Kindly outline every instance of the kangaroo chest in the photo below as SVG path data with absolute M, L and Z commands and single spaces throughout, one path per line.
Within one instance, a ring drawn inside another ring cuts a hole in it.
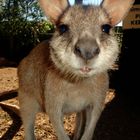
M 92 104 L 93 105 L 98 100 L 105 97 L 105 93 L 108 86 L 108 84 L 106 84 L 106 78 L 103 80 L 102 81 L 100 77 L 96 77 L 88 78 L 82 81 L 78 82 L 70 82 L 66 80 L 58 78 L 56 74 L 56 76 L 49 74 L 46 81 L 45 87 L 45 99 L 47 110 L 48 110 L 51 108 L 55 108 L 59 106 L 61 107 L 63 112 L 66 113 L 76 112 L 80 111 L 84 109 L 88 106 Z M 46 104 L 49 102 L 49 105 Z
M 64 113 L 77 112 L 82 110 L 91 104 L 93 104 L 94 100 L 95 97 L 96 99 L 96 92 L 94 88 L 94 84 L 88 84 L 88 85 L 83 83 L 83 84 L 76 85 L 64 86 L 62 92 L 62 93 L 64 92 L 63 96 L 64 94 L 63 100 L 64 98 L 63 105 L 63 111 Z

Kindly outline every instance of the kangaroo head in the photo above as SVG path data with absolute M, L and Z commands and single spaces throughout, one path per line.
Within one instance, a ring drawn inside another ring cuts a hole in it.
M 119 51 L 118 45 L 116 40 L 114 36 L 112 28 L 122 20 L 128 12 L 134 1 L 132 0 L 104 0 L 99 6 L 89 5 L 78 5 L 70 6 L 68 0 L 40 0 L 40 4 L 44 11 L 47 17 L 49 17 L 51 21 L 55 24 L 56 28 L 55 32 L 50 42 L 51 58 L 55 65 L 61 72 L 72 75 L 72 76 L 87 77 L 91 76 L 95 74 L 103 72 L 109 69 L 115 61 L 118 55 Z

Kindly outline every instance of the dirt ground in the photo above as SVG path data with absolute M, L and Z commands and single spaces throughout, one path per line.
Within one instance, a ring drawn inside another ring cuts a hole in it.
M 94 140 L 140 140 L 140 118 L 125 110 L 123 106 L 123 103 L 115 97 L 114 99 L 114 92 L 111 90 L 106 102 L 109 102 L 106 106 L 105 110 L 104 110 L 98 123 L 95 131 Z M 35 128 L 35 133 L 38 139 L 39 140 L 56 140 L 57 138 L 55 134 L 55 132 L 49 120 L 49 117 L 45 114 L 40 113 L 37 116 Z M 17 68 L 1 68 L 0 71 L 0 93 L 4 91 L 7 91 L 18 88 Z M 8 130 L 9 126 L 13 123 L 9 115 L 0 108 L 0 138 L 2 137 L 4 133 Z M 65 117 L 64 121 L 64 125 L 67 133 L 70 135 L 72 134 L 74 130 L 75 114 L 71 114 L 73 115 L 67 116 Z M 14 137 L 13 140 L 23 140 L 24 134 L 24 132 L 23 125 L 18 132 Z M 7 101 L 5 102 L 18 106 L 18 101 L 16 98 Z M 11 140 L 9 139 L 7 138 L 7 140 Z
M 57 139 L 53 128 L 49 120 L 49 118 L 46 114 L 40 113 L 39 113 L 36 118 L 35 132 L 38 139 L 39 140 L 55 140 Z M 18 82 L 17 73 L 17 69 L 15 68 L 3 68 L 1 69 L 0 70 L 0 93 L 6 91 L 8 91 L 13 90 L 18 88 Z M 9 127 L 12 123 L 12 121 L 9 115 L 0 108 L 0 138 L 2 137 L 4 133 L 8 130 Z M 73 133 L 74 128 L 75 114 L 73 114 L 69 116 L 65 116 L 65 118 L 64 122 L 65 128 L 68 134 L 71 135 L 71 133 Z M 22 126 L 19 131 L 14 137 L 13 140 L 23 140 L 24 134 L 23 126 Z M 15 99 L 11 99 L 7 101 L 5 101 L 5 103 L 15 105 L 19 106 L 18 105 L 18 101 L 16 97 Z M 6 139 L 8 140 L 8 138 Z

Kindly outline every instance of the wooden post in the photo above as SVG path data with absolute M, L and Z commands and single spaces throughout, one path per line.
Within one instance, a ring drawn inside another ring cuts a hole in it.
M 118 90 L 120 95 L 123 95 L 120 97 L 123 97 L 123 100 L 128 110 L 132 111 L 132 112 L 140 114 L 140 71 L 140 50 L 139 52 L 140 46 L 140 0 L 135 0 L 135 2 L 131 10 L 128 15 L 125 19 L 123 23 L 123 40 L 120 58 L 119 65 L 120 65 L 118 75 L 119 73 L 119 80 L 118 84 L 120 84 L 120 87 L 116 90 Z

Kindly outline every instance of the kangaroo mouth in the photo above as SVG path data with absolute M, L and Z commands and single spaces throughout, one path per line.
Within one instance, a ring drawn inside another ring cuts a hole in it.
M 80 71 L 83 73 L 88 73 L 93 69 L 86 66 L 85 66 L 81 68 L 80 67 Z

